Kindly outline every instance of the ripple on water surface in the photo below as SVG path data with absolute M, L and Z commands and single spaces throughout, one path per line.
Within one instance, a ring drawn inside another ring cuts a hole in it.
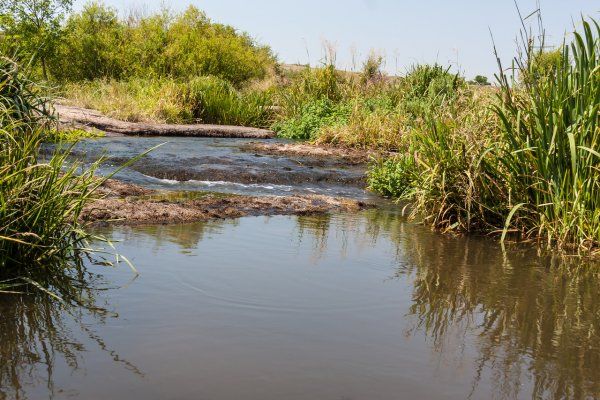
M 132 281 L 127 268 L 92 267 L 112 289 L 93 292 L 97 305 L 109 311 L 68 311 L 41 298 L 4 297 L 0 303 L 0 397 L 112 399 L 126 397 L 136 399 L 193 398 L 224 399 L 381 399 L 600 398 L 600 314 L 596 296 L 600 291 L 600 265 L 538 253 L 529 247 L 509 247 L 505 253 L 494 241 L 476 238 L 450 238 L 404 221 L 394 211 L 370 210 L 353 215 L 254 217 L 186 225 L 106 228 L 103 233 L 118 241 L 116 249 L 134 262 L 141 275 Z

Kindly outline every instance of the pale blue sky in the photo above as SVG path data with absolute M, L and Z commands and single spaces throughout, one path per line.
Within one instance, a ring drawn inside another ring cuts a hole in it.
M 489 30 L 493 33 L 501 58 L 508 60 L 514 55 L 516 34 L 521 26 L 512 0 L 307 0 L 297 1 L 275 0 L 179 0 L 175 1 L 147 0 L 104 0 L 105 4 L 115 7 L 122 13 L 134 9 L 152 12 L 164 4 L 174 11 L 180 11 L 192 4 L 205 11 L 212 20 L 228 24 L 247 32 L 259 41 L 271 46 L 283 63 L 318 63 L 324 55 L 323 43 L 328 40 L 337 50 L 338 67 L 352 69 L 353 57 L 363 61 L 372 49 L 386 56 L 386 71 L 403 73 L 410 65 L 421 62 L 436 62 L 458 66 L 468 78 L 480 73 L 492 77 L 496 67 Z M 544 21 L 550 41 L 561 42 L 564 33 L 572 30 L 573 21 L 577 22 L 581 14 L 600 18 L 600 0 L 540 0 Z M 522 12 L 527 15 L 536 8 L 536 0 L 517 0 Z M 75 9 L 79 9 L 87 0 L 75 0 Z

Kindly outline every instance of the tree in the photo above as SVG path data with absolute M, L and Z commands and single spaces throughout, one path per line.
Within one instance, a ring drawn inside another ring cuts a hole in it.
M 487 86 L 490 85 L 490 84 L 487 77 L 482 75 L 477 75 L 474 79 L 473 83 L 477 85 L 483 86 Z
M 73 0 L 3 0 L 0 6 L 0 21 L 2 25 L 0 29 L 3 33 L 5 42 L 31 57 L 35 60 L 40 62 L 44 79 L 48 79 L 47 66 L 47 59 L 53 55 L 60 38 L 62 29 L 62 22 L 66 13 L 70 11 Z

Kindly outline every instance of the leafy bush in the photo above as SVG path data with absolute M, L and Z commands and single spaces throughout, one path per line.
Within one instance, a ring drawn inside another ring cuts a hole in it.
M 50 71 L 53 77 L 62 81 L 77 81 L 108 77 L 113 78 L 119 78 L 123 76 L 126 66 L 124 55 L 128 49 L 124 48 L 124 37 L 126 27 L 119 20 L 116 10 L 104 6 L 99 3 L 88 3 L 80 13 L 71 15 L 67 21 L 62 39 L 54 56 L 50 61 Z
M 400 104 L 406 113 L 418 117 L 431 114 L 440 106 L 457 98 L 460 89 L 465 86 L 464 79 L 457 74 L 450 74 L 449 69 L 437 64 L 432 65 L 424 64 L 413 67 L 409 73 L 404 77 L 400 86 L 402 100 Z
M 100 78 L 163 77 L 186 78 L 203 75 L 217 76 L 238 85 L 250 80 L 263 78 L 276 62 L 268 47 L 257 45 L 246 33 L 239 33 L 232 27 L 211 22 L 203 12 L 192 6 L 182 13 L 174 16 L 165 13 L 161 13 L 142 18 L 119 19 L 116 10 L 97 3 L 88 3 L 80 13 L 71 15 L 66 24 L 60 46 L 52 59 L 51 72 L 56 79 L 63 81 L 91 80 Z
M 410 156 L 400 155 L 392 158 L 382 158 L 371 163 L 367 183 L 369 189 L 387 197 L 398 198 L 410 198 L 409 192 L 414 188 L 412 187 L 413 180 L 412 173 L 417 169 L 414 165 L 414 158 Z
M 293 139 L 316 139 L 318 131 L 322 128 L 328 126 L 338 126 L 346 122 L 351 110 L 349 104 L 337 104 L 328 99 L 324 98 L 323 99 L 315 100 L 305 103 L 302 107 L 298 115 L 278 122 L 273 125 L 273 129 L 282 137 Z

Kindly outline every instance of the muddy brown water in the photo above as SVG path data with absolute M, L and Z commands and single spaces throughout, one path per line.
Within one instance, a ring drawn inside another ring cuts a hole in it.
M 254 399 L 258 400 L 303 399 L 459 399 L 600 398 L 600 264 L 543 253 L 529 246 L 512 246 L 502 249 L 495 241 L 483 238 L 443 236 L 406 220 L 390 205 L 357 213 L 310 216 L 249 217 L 184 225 L 99 228 L 98 232 L 114 240 L 117 251 L 127 256 L 141 273 L 136 278 L 124 264 L 114 268 L 89 263 L 91 288 L 87 295 L 93 299 L 96 309 L 69 308 L 41 296 L 0 296 L 0 399 Z
M 69 310 L 43 298 L 5 297 L 0 298 L 0 398 L 161 399 L 382 399 L 597 398 L 600 394 L 600 267 L 580 260 L 541 256 L 529 247 L 510 247 L 505 251 L 487 239 L 444 237 L 404 220 L 391 210 L 379 210 L 315 217 L 256 217 L 188 225 L 107 228 L 102 232 L 117 241 L 117 249 L 133 261 L 141 274 L 135 279 L 126 268 L 90 267 L 102 278 L 96 280 L 95 303 L 107 311 Z

